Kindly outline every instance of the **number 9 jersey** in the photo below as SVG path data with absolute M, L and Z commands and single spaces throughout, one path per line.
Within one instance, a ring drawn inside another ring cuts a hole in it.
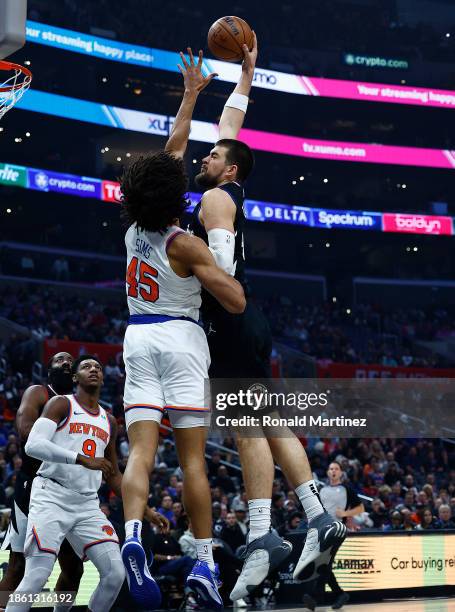
M 52 440 L 56 444 L 62 447 L 90 457 L 104 457 L 105 450 L 109 442 L 111 433 L 109 420 L 106 411 L 99 405 L 97 414 L 90 412 L 76 400 L 75 395 L 66 395 L 68 402 L 68 415 L 58 426 Z M 90 470 L 79 464 L 70 464 L 56 463 L 49 461 L 43 461 L 37 473 L 38 475 L 55 481 L 66 488 L 96 499 L 98 490 L 101 486 L 102 474 L 100 470 Z
M 198 322 L 201 303 L 201 286 L 198 280 L 194 275 L 184 278 L 177 275 L 171 267 L 167 254 L 167 249 L 176 236 L 183 232 L 178 226 L 170 226 L 165 233 L 143 231 L 133 224 L 126 233 L 125 240 L 127 255 L 126 292 L 130 315 L 145 315 L 150 314 L 177 317 L 185 316 Z

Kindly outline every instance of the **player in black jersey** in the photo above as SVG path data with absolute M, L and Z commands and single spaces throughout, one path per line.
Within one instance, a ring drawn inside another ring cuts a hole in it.
M 13 510 L 8 531 L 1 549 L 10 549 L 8 568 L 0 584 L 0 591 L 14 591 L 23 578 L 25 569 L 24 544 L 26 533 L 32 482 L 40 466 L 41 462 L 27 455 L 24 450 L 25 442 L 35 422 L 40 416 L 47 401 L 52 397 L 71 393 L 73 389 L 72 368 L 73 358 L 69 353 L 59 352 L 52 357 L 48 365 L 48 380 L 47 385 L 33 385 L 26 389 L 16 416 L 16 426 L 22 445 L 22 467 L 16 479 Z M 55 590 L 62 592 L 77 592 L 83 571 L 83 564 L 65 539 L 58 556 L 61 572 Z
M 340 545 L 346 534 L 346 528 L 340 521 L 331 518 L 322 506 L 305 451 L 299 440 L 289 431 L 287 437 L 277 438 L 244 437 L 238 432 L 236 438 L 248 500 L 250 523 L 246 556 L 242 571 L 230 596 L 233 602 L 248 595 L 290 554 L 292 546 L 271 532 L 271 499 L 275 460 L 282 469 L 288 481 L 295 489 L 309 521 L 309 528 L 304 547 L 297 565 L 298 573 L 330 547 Z M 257 56 L 257 42 L 255 37 L 252 51 L 243 45 L 244 58 L 240 79 L 224 108 L 219 122 L 219 138 L 207 157 L 203 159 L 200 173 L 196 177 L 196 183 L 207 190 L 194 210 L 189 229 L 207 243 L 218 265 L 244 285 L 244 233 L 245 217 L 243 209 L 244 194 L 243 185 L 254 166 L 254 157 L 248 146 L 237 139 L 245 118 Z M 270 374 L 270 356 L 272 344 L 270 330 L 264 315 L 250 302 L 242 315 L 234 315 L 223 312 L 208 294 L 203 293 L 202 310 L 211 356 L 210 376 L 218 378 L 268 378 Z M 177 134 L 183 134 L 181 127 L 183 120 L 189 125 L 191 114 L 177 117 L 172 130 Z M 186 142 L 179 145 L 183 151 L 186 146 Z

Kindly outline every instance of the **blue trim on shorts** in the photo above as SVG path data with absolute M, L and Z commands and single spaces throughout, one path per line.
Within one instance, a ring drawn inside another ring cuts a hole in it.
M 189 317 L 182 316 L 178 317 L 166 315 L 152 314 L 134 314 L 130 315 L 128 323 L 129 325 L 150 324 L 159 323 L 176 320 L 182 320 L 191 322 L 201 326 L 199 322 Z

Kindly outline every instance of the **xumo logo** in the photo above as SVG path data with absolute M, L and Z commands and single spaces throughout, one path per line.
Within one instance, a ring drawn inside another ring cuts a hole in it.
M 264 84 L 273 86 L 277 84 L 277 79 L 275 75 L 274 74 L 270 74 L 258 71 L 254 72 L 253 82 L 256 83 Z

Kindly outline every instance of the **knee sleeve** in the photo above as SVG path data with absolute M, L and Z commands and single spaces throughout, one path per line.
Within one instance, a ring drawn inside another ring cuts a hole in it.
M 52 571 L 55 561 L 55 555 L 47 553 L 28 557 L 26 561 L 24 577 L 15 591 L 19 592 L 37 594 L 41 592 L 47 581 Z M 7 612 L 25 612 L 29 610 L 31 606 L 29 602 L 22 604 L 8 604 L 6 608 Z
M 125 572 L 118 545 L 111 542 L 103 542 L 91 548 L 87 552 L 87 556 L 93 563 L 96 567 L 100 575 L 100 581 L 90 600 L 89 609 L 93 612 L 106 612 L 110 610 L 121 588 L 125 578 Z

